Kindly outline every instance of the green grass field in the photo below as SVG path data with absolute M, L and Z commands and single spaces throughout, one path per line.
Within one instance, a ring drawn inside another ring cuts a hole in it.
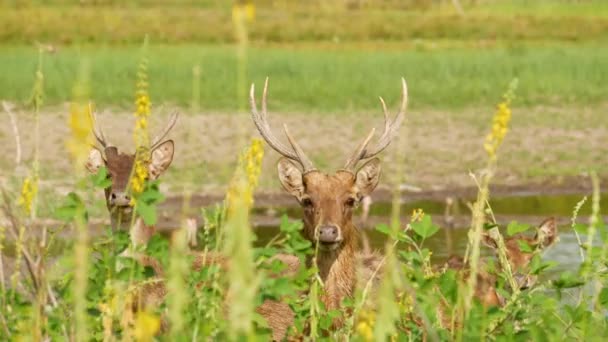
M 596 44 L 558 46 L 512 47 L 469 49 L 461 48 L 429 49 L 424 47 L 390 51 L 334 50 L 329 49 L 254 47 L 249 52 L 247 83 L 238 86 L 248 88 L 250 80 L 261 86 L 265 76 L 270 76 L 272 109 L 279 111 L 345 112 L 351 110 L 377 108 L 379 94 L 393 102 L 399 95 L 399 77 L 404 76 L 410 85 L 412 107 L 448 108 L 491 105 L 496 101 L 497 90 L 503 89 L 512 78 L 519 77 L 518 105 L 568 104 L 585 105 L 605 101 L 605 86 L 608 81 L 608 48 Z M 231 111 L 239 108 L 237 92 L 235 51 L 231 46 L 167 45 L 151 44 L 148 55 L 152 99 L 155 103 L 189 106 L 192 100 L 193 66 L 201 66 L 200 91 L 201 109 Z M 101 47 L 61 47 L 56 54 L 44 55 L 45 91 L 45 105 L 52 105 L 68 101 L 82 60 L 90 63 L 92 99 L 101 106 L 115 105 L 130 108 L 134 92 L 134 81 L 140 46 Z M 5 46 L 0 57 L 0 98 L 24 102 L 29 98 L 38 57 L 35 48 L 24 46 Z

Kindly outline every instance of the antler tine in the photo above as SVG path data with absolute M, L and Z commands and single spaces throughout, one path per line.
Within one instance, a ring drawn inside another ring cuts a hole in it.
M 97 119 L 96 112 L 92 110 L 92 106 L 89 102 L 89 113 L 91 118 L 92 124 L 92 131 L 95 137 L 99 143 L 105 149 L 108 145 L 107 141 L 104 135 L 103 131 L 99 125 Z
M 389 124 L 388 120 L 385 124 L 385 129 L 383 133 L 375 147 L 367 151 L 363 159 L 371 158 L 384 150 L 390 143 L 395 134 L 399 128 L 404 118 L 406 112 L 408 101 L 408 93 L 406 81 L 402 77 L 402 99 L 399 112 L 396 116 Z M 384 117 L 388 119 L 388 114 Z
M 298 157 L 298 160 L 301 164 L 303 168 L 303 173 L 310 171 L 315 170 L 314 166 L 312 162 L 306 155 L 296 141 L 291 135 L 286 124 L 283 125 L 285 135 L 287 136 L 288 140 L 294 151 Z
M 252 118 L 257 129 L 266 142 L 276 151 L 283 156 L 299 163 L 300 163 L 305 172 L 314 169 L 311 161 L 306 156 L 303 151 L 284 126 L 286 134 L 292 149 L 288 148 L 279 141 L 273 133 L 267 120 L 267 102 L 268 78 L 266 78 L 263 95 L 262 96 L 262 113 L 258 112 L 255 97 L 255 85 L 252 83 L 250 90 L 250 102 Z
M 363 159 L 366 152 L 367 145 L 368 145 L 375 132 L 375 128 L 372 128 L 368 135 L 363 141 L 355 150 L 355 151 L 347 161 L 344 167 L 345 170 L 353 170 L 358 162 Z
M 150 146 L 150 149 L 154 149 L 156 147 L 161 143 L 163 138 L 169 133 L 176 123 L 177 119 L 178 119 L 179 113 L 175 110 L 172 114 L 170 119 L 167 125 L 163 131 L 158 136 L 153 139 L 153 141 Z
M 396 132 L 399 128 L 403 120 L 407 108 L 408 98 L 407 84 L 404 78 L 402 78 L 402 99 L 399 111 L 394 120 L 390 120 L 386 104 L 382 97 L 379 98 L 382 106 L 385 122 L 383 134 L 379 139 L 377 144 L 372 149 L 366 149 L 368 143 L 373 133 L 369 135 L 357 149 L 355 153 L 347 162 L 344 169 L 352 170 L 360 160 L 371 158 L 383 151 L 390 143 Z

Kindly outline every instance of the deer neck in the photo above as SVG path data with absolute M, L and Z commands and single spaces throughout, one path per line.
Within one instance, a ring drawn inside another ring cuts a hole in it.
M 351 241 L 346 241 L 342 247 L 336 250 L 330 251 L 319 250 L 316 259 L 316 265 L 319 271 L 320 277 L 324 284 L 324 292 L 322 299 L 327 309 L 334 309 L 339 308 L 343 299 L 347 297 L 352 297 L 354 291 L 356 280 L 356 266 L 357 238 L 351 238 Z

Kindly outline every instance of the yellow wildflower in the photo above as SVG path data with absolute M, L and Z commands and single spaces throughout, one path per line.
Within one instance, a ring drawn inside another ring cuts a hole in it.
M 87 103 L 89 78 L 88 63 L 83 63 L 80 69 L 78 78 L 72 90 L 72 101 L 70 105 L 70 110 L 68 120 L 68 125 L 71 133 L 66 141 L 66 146 L 72 157 L 77 174 L 84 172 L 83 166 L 88 158 L 89 148 L 94 142 L 91 129 L 92 123 L 91 117 L 92 107 L 90 103 Z
M 38 189 L 38 183 L 36 177 L 27 176 L 22 185 L 21 193 L 19 199 L 18 197 L 17 205 L 21 207 L 25 215 L 29 216 L 32 210 L 32 205 L 35 197 L 36 197 Z
M 411 215 L 410 221 L 413 222 L 417 222 L 422 220 L 425 214 L 423 210 L 420 208 L 416 208 L 418 209 L 414 209 Z
M 143 311 L 138 313 L 135 320 L 134 335 L 136 341 L 152 341 L 154 337 L 160 329 L 160 321 L 157 316 L 147 312 Z
M 517 80 L 511 81 L 511 83 L 507 92 L 503 96 L 503 101 L 497 105 L 497 110 L 494 116 L 491 131 L 486 137 L 484 144 L 484 148 L 492 160 L 496 159 L 496 153 L 508 131 L 508 126 L 512 117 L 510 106 L 517 84 Z
M 233 22 L 237 22 L 243 19 L 247 20 L 248 22 L 252 22 L 255 17 L 255 6 L 252 0 L 240 0 L 235 2 L 233 6 L 232 12 L 232 16 Z
M 363 338 L 364 341 L 373 341 L 373 328 L 375 324 L 375 316 L 373 311 L 364 310 L 359 313 L 358 322 L 356 326 L 356 331 L 359 336 Z
M 258 139 L 253 139 L 249 148 L 248 148 L 240 155 L 238 165 L 228 190 L 226 198 L 226 206 L 229 211 L 230 209 L 237 198 L 243 198 L 245 203 L 250 207 L 253 203 L 253 193 L 258 183 L 259 176 L 261 171 L 261 165 L 264 152 L 262 140 Z

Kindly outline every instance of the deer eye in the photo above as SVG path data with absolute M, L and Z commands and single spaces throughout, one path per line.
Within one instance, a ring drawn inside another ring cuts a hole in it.
M 355 199 L 351 197 L 346 200 L 345 205 L 349 207 L 354 207 L 356 203 Z
M 311 199 L 306 197 L 302 199 L 301 204 L 304 208 L 310 208 L 314 205 L 313 204 Z

